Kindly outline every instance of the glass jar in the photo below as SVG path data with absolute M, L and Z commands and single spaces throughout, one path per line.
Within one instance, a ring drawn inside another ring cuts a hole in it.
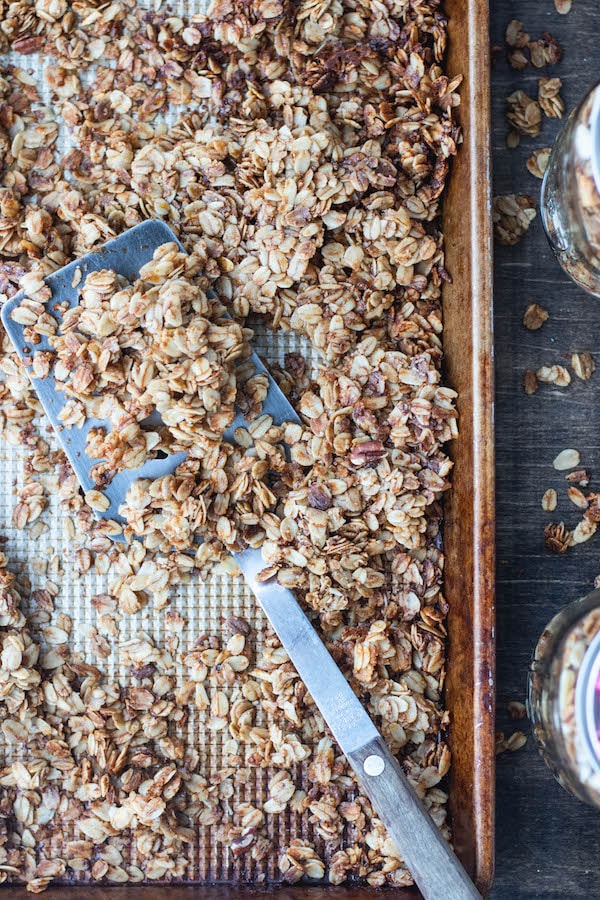
M 600 83 L 592 88 L 568 118 L 553 147 L 543 181 L 540 204 L 542 221 L 551 246 L 564 269 L 580 286 L 595 296 L 600 297 Z
M 600 807 L 600 589 L 560 610 L 544 630 L 535 649 L 529 675 L 528 711 L 537 744 L 543 757 L 560 784 L 581 800 Z

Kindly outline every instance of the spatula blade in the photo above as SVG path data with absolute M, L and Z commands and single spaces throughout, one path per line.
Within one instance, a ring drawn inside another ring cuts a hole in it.
M 80 288 L 90 272 L 105 269 L 112 269 L 132 281 L 138 277 L 141 267 L 151 260 L 156 249 L 164 243 L 175 242 L 183 249 L 170 228 L 162 222 L 151 220 L 134 227 L 95 251 L 54 272 L 44 280 L 53 293 L 48 305 L 48 312 L 57 303 L 67 303 L 71 307 L 78 305 Z M 97 486 L 90 474 L 92 467 L 101 461 L 89 456 L 86 451 L 87 437 L 90 429 L 103 426 L 110 430 L 110 423 L 97 418 L 88 418 L 81 427 L 64 427 L 58 418 L 68 398 L 64 392 L 58 390 L 52 373 L 42 380 L 34 376 L 31 365 L 32 346 L 25 341 L 24 327 L 11 319 L 12 311 L 21 304 L 26 295 L 23 290 L 4 304 L 1 313 L 2 322 L 26 370 L 31 382 L 84 491 L 94 490 Z M 186 458 L 187 454 L 183 452 L 149 460 L 140 467 L 118 472 L 103 492 L 110 504 L 107 510 L 101 514 L 103 518 L 124 522 L 118 511 L 132 483 L 141 478 L 155 479 L 170 473 Z M 297 414 L 257 355 L 253 353 L 250 358 L 257 372 L 265 373 L 269 380 L 268 394 L 263 406 L 263 412 L 271 415 L 276 425 L 286 421 L 299 421 Z M 225 433 L 226 439 L 231 439 L 236 428 L 245 424 L 243 413 L 239 413 Z M 35 351 L 50 349 L 47 339 L 43 336 Z

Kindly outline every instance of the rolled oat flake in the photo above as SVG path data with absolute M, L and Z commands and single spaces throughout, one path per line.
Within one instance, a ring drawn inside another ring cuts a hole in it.
M 600 807 L 600 590 L 596 590 L 584 598 L 561 609 L 544 630 L 535 649 L 529 675 L 528 709 L 536 741 L 543 757 L 560 784 L 581 800 Z

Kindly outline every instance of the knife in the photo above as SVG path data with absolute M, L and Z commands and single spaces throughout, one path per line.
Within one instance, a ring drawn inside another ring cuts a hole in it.
M 369 799 L 426 900 L 463 900 L 481 898 L 466 872 L 419 799 L 399 764 L 309 621 L 290 590 L 274 582 L 259 582 L 259 574 L 265 565 L 260 551 L 249 549 L 235 555 L 236 561 L 314 701 L 355 773 L 359 786 Z

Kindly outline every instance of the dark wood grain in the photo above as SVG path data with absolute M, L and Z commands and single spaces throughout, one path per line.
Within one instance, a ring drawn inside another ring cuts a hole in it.
M 546 553 L 540 536 L 549 516 L 541 510 L 540 499 L 545 489 L 554 486 L 561 494 L 555 517 L 574 526 L 578 511 L 566 500 L 564 478 L 552 468 L 552 459 L 561 448 L 576 447 L 593 474 L 592 487 L 600 487 L 600 435 L 598 406 L 599 371 L 587 383 L 579 382 L 562 391 L 543 386 L 534 397 L 525 396 L 520 385 L 523 371 L 544 363 L 565 362 L 570 351 L 590 350 L 600 366 L 600 306 L 568 280 L 553 259 L 538 218 L 520 244 L 513 248 L 495 248 L 495 316 L 497 391 L 497 502 L 498 706 L 499 726 L 507 732 L 528 726 L 508 720 L 505 704 L 512 699 L 524 700 L 526 675 L 532 649 L 545 623 L 563 604 L 587 592 L 600 571 L 599 538 L 558 557 Z M 529 739 L 527 747 L 516 754 L 504 753 L 497 760 L 497 858 L 493 899 L 506 900 L 600 898 L 600 812 L 575 801 L 554 781 Z M 549 30 L 562 44 L 565 58 L 555 67 L 517 73 L 500 60 L 493 69 L 492 80 L 495 193 L 526 192 L 539 197 L 540 182 L 527 173 L 524 162 L 534 147 L 550 146 L 561 123 L 545 118 L 541 136 L 524 140 L 516 151 L 505 149 L 504 103 L 507 94 L 520 87 L 535 97 L 539 75 L 560 75 L 567 108 L 572 109 L 587 87 L 600 78 L 600 3 L 596 0 L 574 0 L 571 13 L 564 18 L 555 12 L 552 0 L 492 0 L 492 40 L 500 42 L 507 21 L 518 17 L 533 37 Z M 551 317 L 539 332 L 527 332 L 520 322 L 524 306 L 533 300 L 547 307 Z

